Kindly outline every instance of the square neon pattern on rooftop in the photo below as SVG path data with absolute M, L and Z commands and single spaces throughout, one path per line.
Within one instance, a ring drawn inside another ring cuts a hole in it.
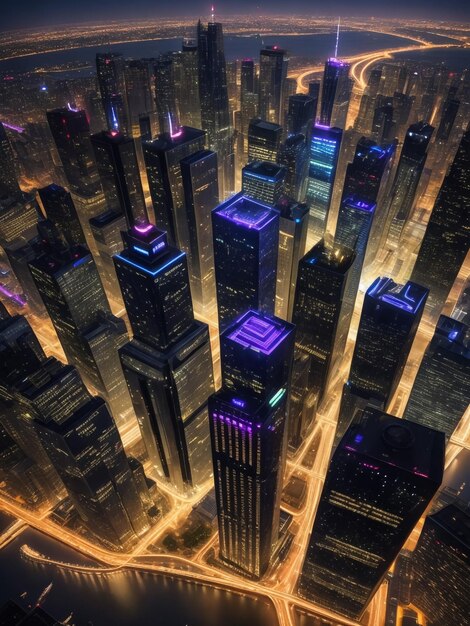
M 289 331 L 279 323 L 265 318 L 254 312 L 249 312 L 239 320 L 236 329 L 227 337 L 243 346 L 268 355 L 272 353 L 275 349 L 287 336 Z

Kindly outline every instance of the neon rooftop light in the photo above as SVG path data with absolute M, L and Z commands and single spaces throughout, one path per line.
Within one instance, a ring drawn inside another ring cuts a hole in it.
M 150 224 L 150 223 L 146 225 L 134 225 L 134 230 L 138 232 L 138 233 L 145 234 L 151 231 L 153 227 L 153 224 Z
M 24 306 L 27 304 L 25 300 L 19 296 L 19 295 L 12 292 L 7 288 L 4 285 L 0 284 L 0 292 L 8 298 L 12 300 L 17 304 L 20 306 Z
M 271 354 L 281 343 L 287 337 L 289 330 L 280 323 L 263 317 L 258 313 L 251 311 L 238 320 L 235 330 L 227 336 L 231 340 L 239 344 L 256 352 L 261 352 L 266 355 Z
M 250 229 L 260 230 L 278 216 L 278 212 L 268 206 L 258 202 L 251 198 L 241 196 L 234 199 L 232 203 L 215 209 L 215 213 L 235 223 Z

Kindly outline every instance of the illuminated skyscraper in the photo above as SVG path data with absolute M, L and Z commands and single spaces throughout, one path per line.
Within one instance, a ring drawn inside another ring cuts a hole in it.
M 327 222 L 331 201 L 342 137 L 342 130 L 338 128 L 332 128 L 315 125 L 313 129 L 310 144 L 309 168 L 307 188 L 307 202 L 310 214 L 309 225 L 309 240 L 323 237 Z
M 36 200 L 33 194 L 22 193 L 15 197 L 10 196 L 0 200 L 0 241 L 3 245 L 8 244 L 23 236 L 33 235 L 35 233 L 40 213 Z
M 209 407 L 214 473 L 219 529 L 220 558 L 229 566 L 250 577 L 261 578 L 269 567 L 274 553 L 279 546 L 279 517 L 283 475 L 285 464 L 285 428 L 293 345 L 294 326 L 277 319 L 250 310 L 221 335 L 222 389 L 210 398 Z
M 92 136 L 91 141 L 93 148 L 100 178 L 107 204 L 110 209 L 119 210 L 125 215 L 129 227 L 136 223 L 148 221 L 134 141 L 131 137 L 126 137 L 118 131 L 103 131 Z
M 439 314 L 446 300 L 470 246 L 470 215 L 468 209 L 470 202 L 470 130 L 463 135 L 453 162 L 440 190 L 432 211 L 411 277 L 412 280 L 430 288 L 429 306 L 434 316 Z
M 166 231 L 171 244 L 189 252 L 189 238 L 188 225 L 184 207 L 184 192 L 181 171 L 180 161 L 185 158 L 204 149 L 205 135 L 204 131 L 186 127 L 173 130 L 173 134 L 162 133 L 156 140 L 143 143 L 143 150 L 151 196 L 157 225 Z
M 467 408 L 470 396 L 470 346 L 467 338 L 469 329 L 467 325 L 441 314 L 432 339 L 426 350 L 413 386 L 404 414 L 404 418 L 444 432 L 448 440 L 451 436 Z
M 267 122 L 259 118 L 250 120 L 248 132 L 248 162 L 255 160 L 276 162 L 279 154 L 282 132 L 282 127 L 278 124 Z
M 198 51 L 197 41 L 185 39 L 182 45 L 183 92 L 183 97 L 179 103 L 180 123 L 183 125 L 195 128 L 201 128 L 201 110 L 199 90 Z
M 287 74 L 288 60 L 286 56 L 286 51 L 276 46 L 269 46 L 261 50 L 260 56 L 259 97 L 259 102 L 258 109 L 260 118 L 264 121 L 283 125 L 282 110 L 283 112 L 283 100 L 282 100 L 284 84 Z
M 131 134 L 128 117 L 125 84 L 125 61 L 122 55 L 118 53 L 96 53 L 96 66 L 98 82 L 101 96 L 102 104 L 106 119 L 109 131 L 117 130 L 127 135 Z
M 303 134 L 289 136 L 282 145 L 278 158 L 278 163 L 286 168 L 286 175 L 284 183 L 285 194 L 299 202 L 304 202 L 306 195 L 308 170 L 309 168 L 309 158 L 308 160 L 309 150 Z
M 348 380 L 344 388 L 337 430 L 336 441 L 343 435 L 354 415 L 355 408 L 373 401 L 387 410 L 400 381 L 424 308 L 428 292 L 426 288 L 409 281 L 404 285 L 398 285 L 389 278 L 377 278 L 366 292 Z
M 252 161 L 245 166 L 242 171 L 242 188 L 244 195 L 269 205 L 273 206 L 277 203 L 284 191 L 284 181 L 287 173 L 285 167 L 269 161 Z
M 217 154 L 209 150 L 201 150 L 185 158 L 180 161 L 184 198 L 184 204 L 189 233 L 188 243 L 189 247 L 188 262 L 193 303 L 196 311 L 207 315 L 215 310 L 216 302 L 213 246 L 211 212 L 219 203 Z
M 98 320 L 100 312 L 111 313 L 96 266 L 88 249 L 78 246 L 69 250 L 49 252 L 32 260 L 29 264 L 33 278 L 54 326 L 68 361 L 79 369 L 86 383 L 105 394 L 105 389 L 96 363 L 82 335 Z
M 3 124 L 0 121 L 0 197 L 7 196 L 15 196 L 21 192 L 18 184 L 13 152 L 12 148 Z
M 390 222 L 389 241 L 397 246 L 406 223 L 410 217 L 418 186 L 427 158 L 427 150 L 434 128 L 423 121 L 410 126 L 407 131 L 400 157 L 391 192 L 391 199 L 386 220 Z
M 154 116 L 155 107 L 152 96 L 151 83 L 151 79 L 152 75 L 150 62 L 145 60 L 131 60 L 127 62 L 124 72 L 127 108 L 129 116 L 129 126 L 128 130 L 131 136 L 135 139 L 140 139 L 142 132 L 141 123 L 142 117 Z
M 283 195 L 274 208 L 280 211 L 279 232 L 278 261 L 277 266 L 275 312 L 276 316 L 291 322 L 296 287 L 299 262 L 305 251 L 308 227 L 308 210 L 305 204 L 300 204 Z
M 393 98 L 385 96 L 379 94 L 376 99 L 373 119 L 372 123 L 371 138 L 380 145 L 384 143 L 392 141 L 395 137 L 396 127 L 394 123 L 394 115 Z
M 126 249 L 115 257 L 116 269 L 134 338 L 120 350 L 121 361 L 150 462 L 161 477 L 180 493 L 200 487 L 210 476 L 210 449 L 207 416 L 207 399 L 214 389 L 210 340 L 207 325 L 196 321 L 193 315 L 186 254 L 167 244 L 166 233 L 149 224 L 135 227 L 125 234 Z
M 255 65 L 253 59 L 248 58 L 242 60 L 241 65 L 240 100 L 240 131 L 242 135 L 242 141 L 243 151 L 241 162 L 242 164 L 246 163 L 248 156 L 248 136 L 250 121 L 256 117 L 258 109 L 258 96 L 256 92 L 256 87 L 255 82 L 256 78 L 255 71 Z
M 279 232 L 279 212 L 271 207 L 244 196 L 241 192 L 223 203 L 212 212 L 212 219 L 219 327 L 221 333 L 237 318 L 249 310 L 259 310 L 268 314 L 273 314 L 275 305 L 276 279 Z
M 460 105 L 460 101 L 452 97 L 445 102 L 440 123 L 436 135 L 436 142 L 445 142 L 449 139 Z
M 234 160 L 233 131 L 230 119 L 227 85 L 226 65 L 225 58 L 222 24 L 212 21 L 205 28 L 199 20 L 197 29 L 199 65 L 199 86 L 201 109 L 201 120 L 203 130 L 207 132 L 208 147 L 217 153 L 219 169 L 219 177 L 221 192 L 221 197 L 225 197 L 234 190 Z
M 179 124 L 179 119 L 176 94 L 176 82 L 175 78 L 177 53 L 169 52 L 158 56 L 154 63 L 155 93 L 156 110 L 158 122 L 159 134 L 171 132 L 172 127 L 177 128 Z
M 59 230 L 63 235 L 69 245 L 85 245 L 85 238 L 72 197 L 64 188 L 54 184 L 48 186 L 38 190 L 39 197 L 47 217 Z
M 413 574 L 411 592 L 413 604 L 425 613 L 429 626 L 438 626 L 443 623 L 447 626 L 460 626 L 468 621 L 470 610 L 470 601 L 466 583 L 470 575 L 470 516 L 468 510 L 464 511 L 454 505 L 450 505 L 426 518 L 417 546 L 412 556 Z
M 295 94 L 289 98 L 288 105 L 287 128 L 288 135 L 302 134 L 309 139 L 312 126 L 315 122 L 317 103 L 315 99 L 305 94 Z
M 444 434 L 392 416 L 369 407 L 363 411 L 359 421 L 348 429 L 332 457 L 319 504 L 299 584 L 300 595 L 319 605 L 354 619 L 359 619 L 409 535 L 431 501 L 442 480 L 444 464 Z
M 319 121 L 321 125 L 332 126 L 345 130 L 348 109 L 352 86 L 349 76 L 350 65 L 335 58 L 331 58 L 326 61 L 323 76 L 320 115 Z
M 307 354 L 310 358 L 309 388 L 320 400 L 327 389 L 330 376 L 338 360 L 344 353 L 355 301 L 348 297 L 348 282 L 351 278 L 351 269 L 356 255 L 351 249 L 338 244 L 332 245 L 322 239 L 300 260 L 292 321 L 296 326 L 296 351 Z

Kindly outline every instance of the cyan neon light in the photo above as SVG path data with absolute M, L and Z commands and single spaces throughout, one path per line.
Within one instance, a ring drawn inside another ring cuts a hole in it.
M 146 250 L 137 246 L 133 246 L 133 249 L 138 252 L 147 256 L 148 256 L 151 254 Z
M 154 270 L 145 267 L 129 259 L 118 254 L 115 256 L 126 264 L 130 265 L 138 269 L 151 276 L 155 276 L 157 275 L 180 259 L 186 255 L 182 252 L 162 266 Z
M 284 388 L 280 388 L 269 401 L 269 405 L 272 407 L 279 403 L 279 402 L 285 394 L 286 393 L 286 389 Z

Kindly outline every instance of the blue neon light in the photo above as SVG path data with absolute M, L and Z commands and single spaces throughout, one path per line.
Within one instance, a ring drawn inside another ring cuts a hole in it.
M 151 276 L 155 276 L 160 273 L 165 269 L 186 255 L 183 251 L 179 255 L 170 260 L 162 266 L 156 269 L 157 270 L 152 270 L 141 265 L 118 254 L 117 253 L 116 258 L 120 259 L 125 263 L 134 267 L 150 275 Z
M 233 405 L 237 406 L 241 408 L 244 408 L 246 404 L 246 402 L 240 399 L 234 398 L 231 401 Z
M 84 263 L 88 260 L 88 256 L 85 256 L 73 263 L 73 267 L 75 268 L 83 264 Z
M 149 256 L 149 252 L 146 250 L 140 247 L 134 245 L 133 248 L 136 251 L 147 256 Z

